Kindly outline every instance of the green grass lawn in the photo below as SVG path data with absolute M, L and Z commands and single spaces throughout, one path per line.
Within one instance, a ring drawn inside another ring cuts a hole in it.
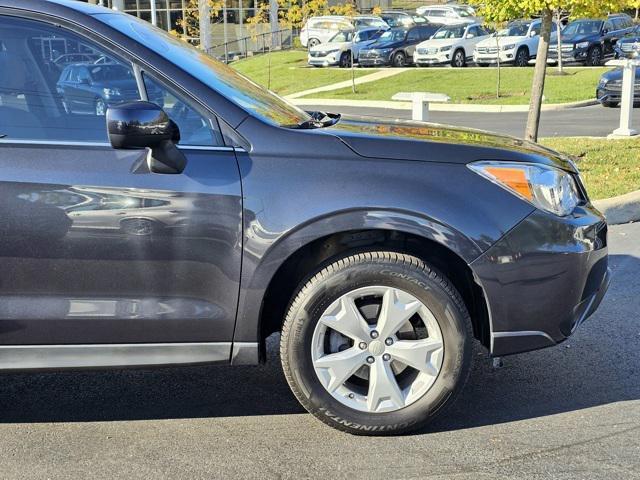
M 351 79 L 351 69 L 308 67 L 307 62 L 307 55 L 306 51 L 294 51 L 274 52 L 270 54 L 259 55 L 234 62 L 229 64 L 234 68 L 257 83 L 264 86 L 281 95 L 286 95 L 321 86 Z M 356 77 L 372 73 L 377 70 L 355 69 Z M 268 72 L 269 56 L 271 61 L 271 82 L 269 87 L 269 76 Z
M 612 197 L 640 189 L 640 140 L 616 140 L 581 138 L 544 138 L 540 143 L 553 149 L 573 156 L 577 163 L 591 199 L 599 199 Z
M 349 99 L 358 100 L 390 100 L 395 93 L 403 91 L 423 91 L 437 93 L 444 93 L 450 96 L 452 103 L 510 104 L 528 104 L 533 72 L 533 68 L 520 68 L 506 67 L 501 69 L 501 97 L 496 99 L 496 82 L 497 68 L 441 69 L 417 68 L 386 79 L 359 85 L 355 95 L 348 88 L 312 95 L 316 98 Z M 595 91 L 599 78 L 607 68 L 587 69 L 573 68 L 567 70 L 570 75 L 563 76 L 547 75 L 545 90 L 545 103 L 563 103 L 591 99 L 595 97 Z M 555 71 L 549 68 L 549 73 Z

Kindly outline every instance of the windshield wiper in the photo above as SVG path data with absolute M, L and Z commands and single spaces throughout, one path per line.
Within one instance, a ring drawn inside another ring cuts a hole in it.
M 7 135 L 5 134 L 0 134 L 0 139 L 7 137 Z
M 330 126 L 334 125 L 340 121 L 341 114 L 328 113 L 322 112 L 308 112 L 312 119 L 307 120 L 296 125 L 294 128 L 299 129 L 306 129 L 321 128 Z

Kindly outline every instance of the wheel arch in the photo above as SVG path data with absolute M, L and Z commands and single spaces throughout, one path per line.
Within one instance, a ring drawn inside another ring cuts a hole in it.
M 470 239 L 441 223 L 419 216 L 415 216 L 402 212 L 378 211 L 345 212 L 328 218 L 319 219 L 287 235 L 272 246 L 255 270 L 251 281 L 243 291 L 236 330 L 235 341 L 249 341 L 250 337 L 259 342 L 260 359 L 265 359 L 265 339 L 273 333 L 280 331 L 287 308 L 301 283 L 328 264 L 346 255 L 374 250 L 385 250 L 414 255 L 431 264 L 446 275 L 461 293 L 474 323 L 474 335 L 488 348 L 491 329 L 487 304 L 482 289 L 475 280 L 469 263 L 482 252 Z

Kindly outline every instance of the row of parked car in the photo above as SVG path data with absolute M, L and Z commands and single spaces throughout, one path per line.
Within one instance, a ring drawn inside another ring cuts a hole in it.
M 513 21 L 500 31 L 493 32 L 478 19 L 469 15 L 466 20 L 442 25 L 428 21 L 421 24 L 391 26 L 381 17 L 367 17 L 367 25 L 363 16 L 360 24 L 355 23 L 350 27 L 336 32 L 325 42 L 309 46 L 308 64 L 315 66 L 350 66 L 353 61 L 362 66 L 380 67 L 385 66 L 403 67 L 413 64 L 417 66 L 442 65 L 448 64 L 454 67 L 465 67 L 470 61 L 481 67 L 501 63 L 525 67 L 536 57 L 542 22 L 538 19 L 526 19 Z M 622 49 L 631 49 L 625 38 L 638 32 L 630 16 L 623 14 L 613 14 L 604 19 L 582 19 L 571 22 L 560 31 L 560 53 L 557 47 L 557 24 L 552 24 L 552 39 L 549 55 L 549 63 L 556 63 L 560 54 L 565 62 L 577 62 L 592 66 L 601 65 L 606 59 L 627 54 Z

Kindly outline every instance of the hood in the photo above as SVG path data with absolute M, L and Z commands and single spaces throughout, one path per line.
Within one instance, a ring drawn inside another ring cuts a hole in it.
M 618 67 L 614 69 L 606 72 L 601 76 L 601 80 L 605 79 L 608 81 L 613 81 L 620 80 L 621 82 L 623 75 L 623 71 L 622 67 Z M 637 78 L 635 83 L 640 82 L 640 78 L 638 78 L 638 80 Z
M 432 47 L 440 47 L 450 45 L 457 43 L 463 39 L 457 38 L 449 38 L 447 39 L 432 39 L 426 40 L 417 45 L 419 48 Z
M 389 41 L 377 41 L 365 47 L 367 50 L 380 49 L 391 48 L 395 48 L 404 44 L 404 40 L 400 41 L 395 41 L 391 40 Z
M 367 117 L 359 117 L 343 116 L 339 122 L 331 127 L 318 130 L 339 137 L 349 148 L 362 157 L 449 163 L 468 163 L 481 160 L 503 160 L 542 163 L 575 172 L 575 167 L 568 157 L 534 143 L 508 136 L 490 133 L 485 131 L 412 121 L 397 121 Z
M 586 41 L 591 41 L 600 37 L 596 34 L 581 34 L 570 36 L 566 36 L 561 34 L 561 40 L 563 44 L 574 44 Z
M 334 42 L 332 43 L 323 43 L 309 48 L 309 52 L 326 52 L 334 50 L 342 50 L 348 47 L 352 42 Z
M 634 35 L 632 36 L 624 37 L 617 41 L 618 44 L 625 43 L 634 43 L 638 42 L 640 45 L 640 36 L 638 35 Z
M 501 46 L 519 42 L 528 37 L 524 36 L 507 36 L 505 37 L 498 37 L 498 44 Z M 477 46 L 484 47 L 489 47 L 494 46 L 495 48 L 496 42 L 496 37 L 490 37 L 478 43 Z

